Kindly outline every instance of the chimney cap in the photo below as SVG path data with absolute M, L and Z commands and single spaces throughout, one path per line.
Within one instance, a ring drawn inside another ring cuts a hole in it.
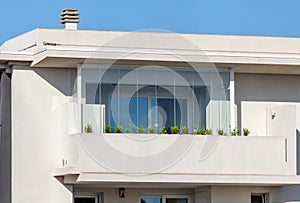
M 61 14 L 61 18 L 60 22 L 62 23 L 64 29 L 78 30 L 77 29 L 77 25 L 79 22 L 79 14 L 78 9 L 70 8 L 66 8 L 62 10 Z
M 62 13 L 61 11 L 61 16 L 68 15 L 79 15 L 78 10 L 79 9 L 72 9 L 68 8 L 70 9 L 63 9 Z
M 62 11 L 62 12 L 67 11 L 78 11 L 78 9 L 76 8 L 64 8 Z

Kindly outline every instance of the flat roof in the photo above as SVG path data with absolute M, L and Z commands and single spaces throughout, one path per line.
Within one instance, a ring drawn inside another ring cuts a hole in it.
M 234 68 L 235 72 L 248 73 L 300 74 L 300 38 L 274 37 L 250 36 L 220 35 L 196 34 L 184 34 L 156 32 L 129 32 L 107 31 L 81 30 L 49 29 L 36 29 L 4 42 L 0 48 L 0 63 L 5 64 L 12 61 L 23 62 L 28 62 L 32 68 L 38 68 L 44 67 L 53 68 L 76 68 L 78 64 L 92 62 L 106 62 L 117 61 L 122 64 L 149 64 L 153 63 L 173 65 L 181 65 L 185 63 L 212 63 L 219 67 L 227 67 Z

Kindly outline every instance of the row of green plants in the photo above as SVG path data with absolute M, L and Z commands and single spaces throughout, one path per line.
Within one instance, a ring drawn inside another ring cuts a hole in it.
M 185 134 L 190 134 L 190 130 L 187 126 L 183 126 L 181 130 L 178 126 L 173 126 L 170 128 L 161 128 L 159 132 L 161 134 L 180 134 L 178 133 Z M 113 132 L 111 126 L 107 125 L 105 128 L 105 133 L 113 133 L 111 132 L 118 133 L 124 133 L 122 132 L 128 133 L 132 133 L 131 128 L 130 126 L 125 128 L 125 132 L 121 126 L 115 126 Z M 194 129 L 193 133 L 199 135 L 212 135 L 214 131 L 210 128 L 200 128 L 198 127 Z M 87 133 L 92 133 L 94 132 L 91 124 L 89 122 L 84 128 L 84 132 Z M 146 133 L 146 130 L 141 126 L 140 126 L 136 128 L 136 133 L 137 133 L 141 134 Z M 240 131 L 236 128 L 229 133 L 232 136 L 236 136 L 241 135 Z M 149 126 L 147 130 L 148 134 L 153 134 L 155 133 L 155 129 L 153 126 Z M 251 133 L 250 132 L 248 128 L 243 128 L 242 133 L 242 135 L 247 136 Z M 217 132 L 218 135 L 226 135 L 222 129 L 218 129 Z

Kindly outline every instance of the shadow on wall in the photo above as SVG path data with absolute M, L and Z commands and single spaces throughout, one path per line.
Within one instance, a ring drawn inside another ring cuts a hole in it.
M 281 202 L 292 203 L 296 202 L 295 203 L 300 201 L 299 193 L 300 189 L 300 185 L 297 185 L 293 186 L 286 186 L 281 188 Z
M 37 74 L 54 87 L 66 96 L 72 96 L 75 92 L 74 88 L 75 86 L 76 78 L 77 76 L 76 69 L 54 68 L 49 69 L 47 68 L 38 68 L 33 71 Z
M 286 75 L 249 74 L 235 74 L 235 102 L 237 106 L 237 122 L 238 128 L 241 128 L 241 115 L 242 113 L 241 104 L 243 101 L 264 102 L 300 102 L 300 94 L 299 90 L 300 84 L 300 76 Z
M 12 187 L 11 178 L 11 166 L 12 162 L 11 161 L 12 157 L 11 150 L 11 141 L 12 143 L 11 134 L 11 80 L 9 76 L 2 71 L 0 74 L 1 81 L 0 82 L 0 124 L 1 122 L 0 129 L 0 184 L 1 182 L 0 189 L 0 203 L 11 203 L 11 185 Z
M 297 175 L 300 175 L 300 133 L 298 129 L 297 128 L 296 137 L 296 142 L 297 148 L 296 146 L 297 153 L 296 151 L 297 155 Z

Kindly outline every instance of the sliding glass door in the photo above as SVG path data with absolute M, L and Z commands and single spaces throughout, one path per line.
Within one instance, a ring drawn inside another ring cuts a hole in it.
M 151 110 L 152 108 L 151 121 L 152 121 L 150 125 L 154 126 L 158 126 L 158 128 L 163 128 L 161 127 L 170 128 L 173 126 L 177 126 L 181 127 L 185 125 L 187 125 L 187 99 L 182 99 L 166 98 L 160 97 L 162 98 L 152 98 L 151 101 Z
M 229 129 L 230 114 L 229 107 L 229 69 L 220 69 L 216 70 L 203 68 L 196 69 L 189 67 L 151 67 L 118 66 L 106 67 L 104 65 L 93 68 L 83 68 L 81 74 L 81 100 L 79 100 L 83 105 L 90 104 L 97 106 L 105 107 L 105 118 L 102 119 L 105 125 L 110 125 L 112 129 L 116 126 L 122 127 L 123 131 L 130 128 L 130 132 L 136 132 L 137 127 L 143 127 L 146 133 L 149 126 L 153 127 L 157 133 L 162 128 L 170 128 L 175 125 L 181 128 L 186 125 L 192 133 L 194 128 L 202 128 L 223 129 L 226 133 Z M 93 121 L 88 124 L 95 125 Z
M 163 196 L 149 197 L 141 197 L 140 199 L 140 203 L 190 203 L 189 196 L 187 195 L 161 195 Z
M 109 119 L 111 127 L 120 126 L 124 129 L 127 128 L 131 128 L 135 126 L 142 127 L 146 130 L 150 126 L 156 127 L 158 129 L 165 127 L 166 128 L 170 128 L 175 125 L 179 126 L 187 125 L 187 99 L 160 98 L 142 97 L 137 98 L 137 97 L 128 98 L 126 97 L 110 97 L 110 119 Z M 131 133 L 135 131 L 134 129 L 130 129 Z M 149 105 L 147 104 L 152 103 Z
M 148 128 L 148 98 L 140 97 L 139 98 L 135 97 L 130 98 L 124 97 L 110 97 L 110 124 L 113 129 L 116 126 L 120 126 L 124 129 L 127 128 L 131 128 L 135 126 L 140 126 L 144 128 L 144 129 Z M 132 128 L 130 131 L 134 131 Z

